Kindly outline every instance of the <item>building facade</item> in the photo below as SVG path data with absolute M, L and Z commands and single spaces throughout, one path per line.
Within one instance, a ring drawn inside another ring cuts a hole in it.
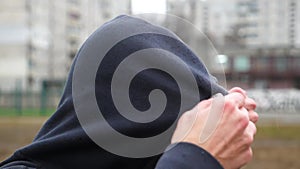
M 66 66 L 70 61 L 66 56 L 66 44 L 65 37 L 66 35 L 65 26 L 66 19 L 65 14 L 66 5 L 65 1 L 39 0 L 29 0 L 23 1 L 14 0 L 10 1 L 1 1 L 0 4 L 1 8 L 0 13 L 0 32 L 1 36 L 0 55 L 1 72 L 0 79 L 0 90 L 14 90 L 17 88 L 23 89 L 27 88 L 35 90 L 38 90 L 42 81 L 50 79 L 58 79 L 65 78 L 67 70 Z
M 0 1 L 0 66 L 0 90 L 11 91 L 17 88 L 40 91 L 44 82 L 59 81 L 64 81 L 67 76 L 71 63 L 79 47 L 89 35 L 106 21 L 123 13 L 127 14 L 130 13 L 130 0 L 115 1 L 105 0 L 89 0 L 85 1 L 77 0 L 26 0 L 22 1 L 16 0 L 5 1 Z
M 64 81 L 68 73 L 71 63 L 79 48 L 90 34 L 105 22 L 121 14 L 131 14 L 131 0 L 85 0 L 26 0 L 22 1 L 16 0 L 2 0 L 0 6 L 0 90 L 15 90 L 16 88 L 40 90 L 43 82 L 52 81 Z M 299 57 L 300 39 L 300 4 L 297 0 L 225 0 L 166 0 L 167 13 L 181 17 L 191 22 L 197 28 L 207 35 L 220 53 L 229 56 L 225 63 L 221 63 L 228 67 L 227 74 L 231 80 L 235 80 L 241 77 L 235 78 L 238 73 L 245 74 L 239 71 L 239 66 L 247 65 L 245 69 L 253 69 L 253 65 L 260 64 L 256 59 L 265 57 L 267 61 L 262 62 L 266 64 L 271 64 L 275 70 L 276 66 L 289 67 L 291 62 L 298 63 L 298 61 L 291 59 L 287 60 L 283 57 Z M 198 46 L 202 43 L 202 39 L 192 39 L 196 37 L 194 32 L 182 33 L 182 30 L 191 30 L 185 27 L 178 27 L 175 32 L 186 37 L 187 42 L 198 53 L 207 48 L 204 44 L 202 48 Z M 249 50 L 254 50 L 256 54 L 249 54 Z M 266 86 L 257 84 L 249 87 Z M 261 55 L 258 51 L 268 51 Z M 243 60 L 244 56 L 249 58 Z
M 20 88 L 25 86 L 24 81 L 26 81 L 27 69 L 27 60 L 26 56 L 27 50 L 27 46 L 29 31 L 27 27 L 27 21 L 28 19 L 25 1 L 20 2 L 16 0 L 10 1 L 1 1 L 0 4 L 0 37 L 0 71 L 1 81 L 0 85 L 3 90 L 8 90 L 13 87 L 13 88 L 18 87 Z

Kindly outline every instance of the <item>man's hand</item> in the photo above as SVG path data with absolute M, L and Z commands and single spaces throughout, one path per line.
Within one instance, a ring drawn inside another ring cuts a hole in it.
M 238 87 L 235 87 L 230 90 L 229 89 L 229 93 L 232 93 L 237 92 L 245 96 L 246 98 L 245 102 L 245 106 L 244 107 L 248 110 L 249 114 L 249 119 L 254 123 L 256 123 L 257 122 L 259 117 L 257 113 L 255 112 L 256 106 L 256 102 L 252 99 L 248 97 L 246 91 L 245 91 L 242 89 Z
M 256 130 L 255 123 L 258 119 L 258 115 L 254 110 L 256 106 L 255 102 L 251 99 L 247 97 L 245 92 L 239 88 L 233 88 L 227 96 L 220 95 L 217 97 L 202 101 L 191 110 L 183 114 L 178 123 L 172 139 L 172 143 L 179 142 L 188 142 L 200 146 L 212 154 L 222 165 L 226 169 L 237 169 L 243 166 L 252 159 L 252 151 L 251 146 Z M 206 125 L 215 124 L 215 127 L 208 126 Z M 205 134 L 205 139 L 200 139 L 204 136 Z

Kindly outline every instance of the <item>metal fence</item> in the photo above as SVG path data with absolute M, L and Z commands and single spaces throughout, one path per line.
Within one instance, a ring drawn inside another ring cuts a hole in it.
M 26 115 L 24 114 L 31 115 L 48 115 L 54 112 L 54 111 L 57 106 L 61 96 L 61 91 L 59 90 L 43 90 L 39 92 L 27 91 L 21 91 L 15 90 L 17 91 L 10 92 L 6 92 L 0 91 L 0 115 Z
M 0 116 L 3 115 L 48 115 L 53 114 L 60 100 L 62 92 L 62 87 L 50 88 L 52 87 L 44 87 L 40 92 L 24 91 L 16 90 L 12 92 L 6 92 L 0 91 Z M 289 123 L 300 123 L 300 90 L 293 89 L 277 90 L 273 90 L 270 89 L 266 90 L 251 90 L 247 91 L 249 96 L 255 99 L 258 105 L 257 110 L 260 116 L 262 121 L 288 122 Z

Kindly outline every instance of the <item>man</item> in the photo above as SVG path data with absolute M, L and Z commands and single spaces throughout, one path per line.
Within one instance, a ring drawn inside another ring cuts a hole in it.
M 239 88 L 235 88 L 228 92 L 217 84 L 210 75 L 203 64 L 193 52 L 173 33 L 163 28 L 155 26 L 143 20 L 128 16 L 119 16 L 96 30 L 81 47 L 75 59 L 65 86 L 64 92 L 56 112 L 44 125 L 32 143 L 18 150 L 8 159 L 0 164 L 0 168 L 73 168 L 93 168 L 110 169 L 114 168 L 143 169 L 171 169 L 215 168 L 236 169 L 246 164 L 252 157 L 251 145 L 256 129 L 254 124 L 259 116 L 254 112 L 255 102 L 247 97 L 245 92 Z M 138 113 L 118 110 L 129 109 L 137 109 Z M 157 118 L 156 112 L 163 111 Z M 218 105 L 216 109 L 212 111 L 214 105 Z M 164 91 L 164 95 L 156 90 Z M 153 139 L 161 135 L 160 139 Z M 134 58 L 128 62 L 128 58 Z M 136 74 L 132 77 L 132 72 Z

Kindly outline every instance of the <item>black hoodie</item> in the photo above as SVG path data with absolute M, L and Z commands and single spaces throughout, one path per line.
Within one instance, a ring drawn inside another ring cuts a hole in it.
M 38 168 L 71 169 L 81 168 L 94 169 L 123 169 L 195 169 L 222 168 L 218 162 L 211 155 L 201 148 L 192 144 L 180 143 L 161 154 L 168 146 L 177 121 L 181 114 L 190 109 L 200 101 L 209 98 L 216 93 L 228 93 L 213 80 L 200 60 L 175 34 L 163 28 L 151 24 L 141 19 L 122 15 L 103 25 L 92 34 L 81 47 L 75 58 L 69 74 L 61 100 L 56 111 L 43 126 L 32 143 L 16 151 L 11 157 L 0 164 L 0 168 Z M 157 101 L 157 97 L 153 95 L 154 103 L 164 102 L 164 110 L 156 120 L 137 122 L 144 119 L 130 120 L 118 111 L 118 106 L 114 103 L 119 99 L 124 99 L 123 94 L 128 94 L 129 103 L 139 111 L 147 111 L 151 106 L 153 99 L 147 97 L 155 89 L 159 89 L 164 92 L 164 99 Z M 108 125 L 116 132 L 138 140 L 137 144 L 117 139 L 104 125 Z M 139 145 L 141 139 L 147 139 L 161 134 L 169 130 L 160 140 L 156 140 L 157 146 L 147 142 L 143 145 Z M 129 81 L 127 90 L 124 82 L 136 68 L 143 68 Z M 94 110 L 90 103 L 94 100 L 99 110 Z M 113 78 L 117 73 L 122 74 L 117 81 Z M 189 71 L 193 78 L 186 77 L 190 73 L 184 74 L 185 69 Z M 129 56 L 136 59 L 131 62 L 126 60 Z M 97 69 L 92 69 L 95 64 Z M 118 88 L 113 90 L 113 85 Z M 96 112 L 101 112 L 101 117 Z M 177 82 L 178 78 L 183 82 Z

